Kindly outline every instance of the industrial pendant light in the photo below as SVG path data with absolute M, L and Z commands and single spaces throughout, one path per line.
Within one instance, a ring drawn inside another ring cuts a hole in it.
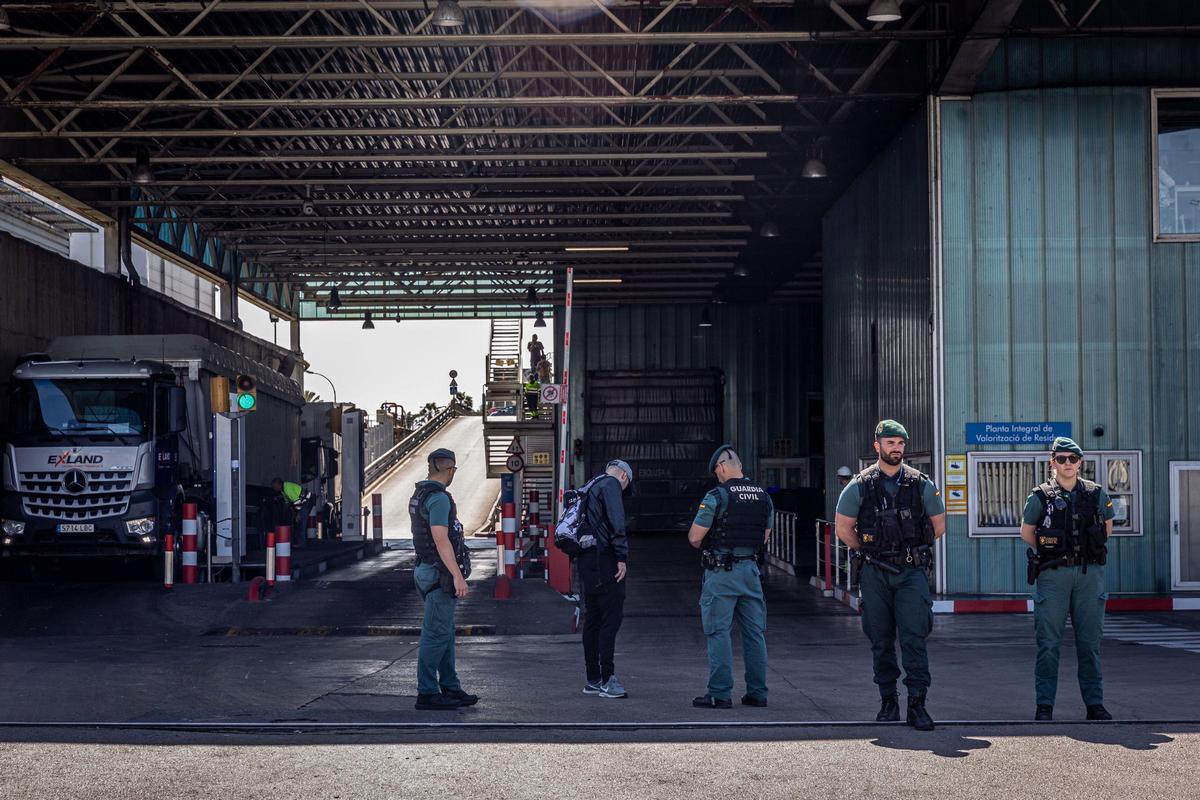
M 774 238 L 780 236 L 780 230 L 778 224 L 773 220 L 767 219 L 762 225 L 759 233 L 762 238 Z
M 536 305 L 538 301 L 536 290 L 532 285 L 527 288 L 526 300 L 526 304 L 530 306 Z
M 802 168 L 802 177 L 808 179 L 819 179 L 828 177 L 827 168 L 822 159 L 823 153 L 820 147 L 815 142 L 808 148 L 808 157 Z
M 868 20 L 874 22 L 894 22 L 900 20 L 902 16 L 897 0 L 873 0 L 869 7 L 867 15 Z
M 698 328 L 710 328 L 714 326 L 708 308 L 704 308 L 702 315 L 698 323 Z
M 744 265 L 739 265 L 734 268 L 733 275 L 740 278 L 749 277 L 750 273 L 748 268 Z
M 375 327 L 372 318 L 371 311 L 366 311 L 364 321 L 362 325 L 362 330 L 373 330 Z
M 533 327 L 538 328 L 543 328 L 547 327 L 544 316 L 544 312 L 542 310 L 538 310 L 536 314 L 536 318 Z
M 397 323 L 401 323 L 402 321 L 402 317 L 399 311 L 396 314 L 395 318 L 395 322 Z
M 150 158 L 149 151 L 145 148 L 140 148 L 136 151 L 135 158 L 135 165 L 131 175 L 131 179 L 134 184 L 141 186 L 153 184 L 155 179 L 153 171 L 150 164 Z
M 0 7 L 0 31 L 7 31 L 11 30 L 11 20 L 8 11 Z
M 340 308 L 342 304 L 338 290 L 335 288 L 331 290 L 326 306 L 328 311 L 335 311 Z
M 456 0 L 441 0 L 432 15 L 431 24 L 437 27 L 450 28 L 462 27 L 465 23 L 465 16 L 463 11 Z

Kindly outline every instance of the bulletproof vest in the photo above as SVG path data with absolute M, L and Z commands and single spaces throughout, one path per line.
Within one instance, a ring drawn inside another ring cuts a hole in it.
M 705 537 L 704 548 L 729 548 L 742 547 L 757 548 L 762 544 L 766 528 L 771 527 L 770 505 L 766 491 L 744 477 L 729 480 L 718 487 L 726 499 L 723 512 Z
M 435 493 L 446 493 L 450 500 L 449 531 L 452 541 L 458 530 L 456 506 L 454 500 L 444 486 L 432 481 L 427 481 L 418 484 L 415 492 L 410 501 L 409 511 L 415 551 L 421 562 L 438 564 L 442 563 L 432 536 L 431 526 L 424 510 L 425 501 Z
M 1034 489 L 1044 503 L 1044 513 L 1036 533 L 1038 559 L 1044 562 L 1063 557 L 1073 558 L 1084 563 L 1105 564 L 1105 550 L 1106 528 L 1100 516 L 1098 484 L 1081 478 L 1079 482 L 1080 491 L 1074 492 L 1074 504 L 1070 493 L 1054 482 L 1045 482 Z
M 862 549 L 869 555 L 895 556 L 910 548 L 933 543 L 932 525 L 925 511 L 922 495 L 922 486 L 926 478 L 921 472 L 903 463 L 898 478 L 898 490 L 894 500 L 882 486 L 884 477 L 877 464 L 863 471 L 858 477 L 862 493 L 862 500 L 857 521 L 857 529 Z

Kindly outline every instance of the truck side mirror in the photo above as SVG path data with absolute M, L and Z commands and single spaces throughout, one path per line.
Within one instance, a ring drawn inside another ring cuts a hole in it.
M 168 416 L 170 433 L 179 433 L 187 430 L 186 396 L 184 387 L 175 386 L 168 389 Z

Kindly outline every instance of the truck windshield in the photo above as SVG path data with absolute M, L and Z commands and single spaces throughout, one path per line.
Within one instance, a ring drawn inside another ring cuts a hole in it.
M 13 438 L 27 444 L 87 439 L 135 438 L 143 441 L 154 424 L 150 381 L 125 379 L 38 379 L 18 382 L 13 411 Z

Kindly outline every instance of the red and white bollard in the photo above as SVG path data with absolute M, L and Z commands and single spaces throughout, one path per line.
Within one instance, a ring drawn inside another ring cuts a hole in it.
M 285 525 L 276 527 L 276 545 L 275 560 L 276 574 L 275 579 L 279 582 L 290 582 L 292 578 L 291 559 L 291 527 Z
M 372 493 L 372 523 L 373 537 L 375 541 L 379 542 L 383 541 L 382 499 L 382 493 Z
M 274 532 L 268 532 L 266 535 L 266 582 L 269 587 L 274 587 L 276 580 L 276 536 Z
M 198 572 L 198 565 L 197 544 L 198 540 L 197 503 L 184 503 L 183 507 L 182 530 L 182 578 L 184 584 L 197 584 Z
M 517 523 L 515 503 L 510 495 L 501 505 L 501 529 L 497 536 L 497 552 L 498 556 L 496 586 L 494 595 L 496 599 L 511 599 L 511 581 L 515 576 L 515 543 Z
M 174 535 L 167 533 L 164 538 L 164 587 L 168 589 L 172 589 L 174 584 Z
M 535 489 L 531 489 L 529 493 L 529 534 L 532 538 L 541 536 L 540 523 L 540 504 L 539 491 Z
M 306 539 L 311 540 L 315 540 L 319 538 L 318 516 L 315 511 L 308 515 L 306 526 Z

